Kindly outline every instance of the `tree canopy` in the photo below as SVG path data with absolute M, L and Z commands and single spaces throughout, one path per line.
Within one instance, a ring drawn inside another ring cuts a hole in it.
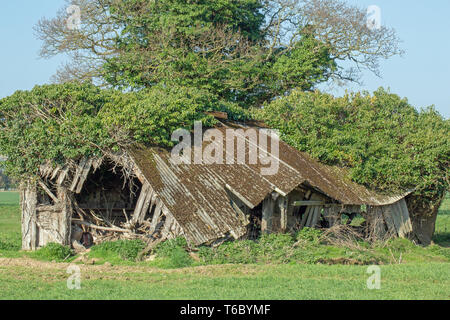
M 258 107 L 262 104 L 293 89 L 311 90 L 318 84 L 332 79 L 357 81 L 360 68 L 366 68 L 378 74 L 378 60 L 400 54 L 399 41 L 394 30 L 383 26 L 379 29 L 370 30 L 366 25 L 366 11 L 341 0 L 196 0 L 191 1 L 171 0 L 150 1 L 146 0 L 76 0 L 70 2 L 81 7 L 81 28 L 72 30 L 65 25 L 69 15 L 63 10 L 54 18 L 41 20 L 36 27 L 37 34 L 43 41 L 41 56 L 48 57 L 63 53 L 71 55 L 72 61 L 58 72 L 56 79 L 59 83 L 69 80 L 95 80 L 103 85 L 117 88 L 138 90 L 160 84 L 191 86 L 207 90 L 225 100 L 238 103 L 245 108 Z M 355 66 L 345 70 L 343 62 L 350 62 Z

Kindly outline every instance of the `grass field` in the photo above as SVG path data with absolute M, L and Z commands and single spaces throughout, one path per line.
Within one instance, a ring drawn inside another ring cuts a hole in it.
M 17 193 L 0 192 L 0 299 L 353 299 L 450 299 L 450 264 L 447 249 L 442 256 L 440 247 L 410 249 L 404 256 L 401 264 L 380 265 L 381 277 L 381 288 L 377 290 L 369 290 L 366 285 L 368 277 L 367 266 L 344 265 L 302 264 L 297 263 L 281 264 L 243 264 L 209 265 L 171 269 L 156 268 L 148 263 L 120 262 L 113 261 L 113 265 L 102 265 L 78 264 L 81 271 L 81 290 L 68 290 L 67 285 L 69 263 L 55 263 L 33 259 L 33 255 L 23 253 L 17 249 L 16 244 L 20 244 L 20 219 Z M 448 196 L 439 213 L 434 241 L 441 246 L 450 246 L 450 200 Z

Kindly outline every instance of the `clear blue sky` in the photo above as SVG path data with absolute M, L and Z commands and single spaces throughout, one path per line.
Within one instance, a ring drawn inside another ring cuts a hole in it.
M 417 107 L 423 107 L 433 104 L 446 118 L 450 118 L 450 0 L 415 1 L 401 0 L 346 0 L 364 7 L 375 4 L 381 8 L 382 20 L 383 24 L 394 27 L 403 41 L 402 48 L 407 52 L 403 58 L 397 57 L 382 63 L 382 79 L 368 73 L 363 76 L 364 86 L 351 85 L 346 88 L 354 91 L 362 89 L 372 91 L 376 90 L 379 86 L 389 87 L 391 91 L 409 99 L 412 104 Z M 0 41 L 1 45 L 0 56 L 0 98 L 7 96 L 20 89 L 31 89 L 34 85 L 48 83 L 50 78 L 55 72 L 58 66 L 64 61 L 62 57 L 45 60 L 38 58 L 40 43 L 35 37 L 33 27 L 42 16 L 50 17 L 54 16 L 57 10 L 65 5 L 65 0 L 16 0 L 14 1 L 2 1 L 0 9 Z M 337 95 L 342 95 L 344 88 L 331 92 Z

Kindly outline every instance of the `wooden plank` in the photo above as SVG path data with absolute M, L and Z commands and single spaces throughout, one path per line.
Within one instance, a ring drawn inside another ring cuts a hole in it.
M 136 204 L 135 210 L 131 219 L 131 224 L 135 224 L 140 220 L 141 220 L 142 211 L 144 210 L 146 201 L 148 197 L 151 188 L 148 182 L 147 182 L 143 184 L 139 197 Z
M 88 222 L 79 220 L 78 219 L 74 219 L 73 218 L 72 223 L 79 225 L 83 225 L 93 229 L 101 230 L 106 231 L 117 232 L 126 233 L 131 231 L 127 229 L 123 229 L 115 227 L 106 227 L 98 226 Z
M 166 219 L 164 225 L 164 227 L 161 233 L 161 239 L 167 239 L 170 229 L 171 231 L 172 226 L 175 221 L 175 220 L 171 214 L 167 214 L 169 215 L 166 215 Z
M 308 218 L 310 214 L 310 212 L 312 209 L 312 207 L 307 207 L 302 217 L 301 224 L 300 223 L 300 228 L 306 227 L 304 226 L 307 224 Z
M 310 208 L 306 224 L 305 223 L 305 227 L 311 227 L 311 225 L 312 219 L 315 213 L 315 206 L 310 206 Z
M 45 184 L 45 183 L 40 180 L 39 179 L 38 183 L 40 186 L 49 196 L 54 202 L 55 204 L 59 203 L 59 201 L 58 199 Z
M 59 187 L 57 191 L 59 202 L 61 206 L 61 212 L 59 215 L 59 234 L 62 238 L 62 245 L 71 245 L 71 235 L 72 227 L 71 229 L 73 210 L 72 203 L 67 188 Z
M 162 207 L 163 205 L 161 201 L 159 200 L 157 200 L 157 202 L 152 219 L 149 233 L 151 234 L 155 232 L 160 218 L 161 217 Z
M 69 189 L 70 191 L 75 192 L 76 188 L 77 188 L 78 182 L 83 172 L 85 166 L 88 160 L 86 158 L 82 158 L 76 168 L 75 174 L 72 180 L 72 183 L 70 188 Z
M 390 205 L 386 206 L 380 207 L 381 211 L 387 226 L 389 234 L 392 235 L 396 235 L 398 234 L 396 229 L 394 221 L 392 215 L 392 209 Z
M 80 193 L 89 174 L 91 167 L 92 167 L 93 159 L 89 159 L 84 166 L 78 182 L 75 192 L 78 194 Z
M 55 179 L 60 172 L 61 170 L 61 169 L 59 166 L 55 168 L 50 178 L 50 179 L 54 180 L 52 179 Z
M 139 214 L 135 211 L 133 215 L 132 222 L 133 223 L 142 223 L 144 220 L 146 215 L 149 210 L 152 201 L 153 195 L 153 191 L 149 189 L 146 193 Z
M 409 217 L 409 213 L 407 208 L 406 201 L 403 199 L 392 205 L 393 209 L 394 207 L 393 218 L 397 228 L 399 237 L 405 238 L 411 231 L 412 233 L 412 225 Z
M 405 232 L 407 233 L 411 233 L 413 231 L 411 219 L 409 213 L 405 199 L 403 199 L 399 201 L 400 206 L 402 211 L 402 215 L 404 223 Z
M 320 206 L 315 206 L 313 216 L 310 225 L 311 228 L 315 228 L 320 218 L 322 207 Z
M 61 171 L 59 175 L 57 180 L 57 184 L 60 186 L 64 183 L 65 179 L 66 178 L 69 171 L 69 167 L 67 166 L 65 166 Z
M 329 205 L 333 205 L 331 204 L 326 204 L 325 201 L 315 200 L 308 200 L 306 201 L 296 201 L 291 204 L 294 206 L 312 206 Z
M 391 205 L 390 204 L 390 209 L 393 222 L 394 222 L 395 228 L 397 232 L 398 236 L 403 238 L 405 236 L 403 233 L 402 226 L 401 209 L 398 204 L 398 202 Z
M 288 206 L 289 200 L 288 202 L 288 197 L 279 197 L 278 202 L 279 209 L 280 213 L 280 224 L 281 232 L 286 232 L 287 228 L 288 212 Z
M 262 207 L 262 215 L 261 232 L 264 233 L 268 233 L 272 232 L 272 222 L 275 204 L 275 200 L 273 199 L 272 195 L 270 195 L 264 199 Z
M 37 194 L 35 185 L 29 182 L 28 182 L 25 187 L 21 192 L 21 207 L 22 215 L 21 213 L 22 227 L 22 250 L 36 250 L 38 238 L 38 233 L 36 221 Z

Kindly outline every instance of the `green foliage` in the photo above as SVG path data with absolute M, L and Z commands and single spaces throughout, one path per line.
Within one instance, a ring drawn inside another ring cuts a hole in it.
M 288 234 L 272 234 L 264 235 L 257 241 L 244 240 L 227 242 L 215 248 L 205 247 L 199 248 L 199 256 L 204 264 L 252 264 L 256 263 L 269 264 L 294 264 L 298 263 L 307 264 L 323 263 L 332 264 L 376 264 L 389 262 L 389 258 L 372 250 L 363 249 L 359 250 L 333 246 L 319 243 L 319 239 L 321 232 L 314 229 L 306 228 L 294 235 Z
M 200 247 L 199 252 L 200 257 L 204 263 L 209 264 L 224 264 L 228 263 L 243 264 L 251 264 L 257 262 L 257 245 L 254 241 L 246 240 L 240 241 L 234 241 L 226 242 L 215 248 L 205 247 Z
M 323 163 L 350 168 L 351 180 L 382 192 L 397 192 L 416 188 L 416 194 L 431 199 L 443 196 L 448 189 L 448 173 L 450 161 L 450 120 L 445 120 L 431 107 L 419 112 L 405 100 L 381 88 L 372 95 L 365 93 L 352 93 L 340 98 L 318 92 L 308 92 L 294 91 L 289 96 L 278 99 L 265 105 L 263 109 L 255 112 L 256 116 L 280 131 L 282 139 L 301 151 L 305 151 Z
M 319 244 L 321 235 L 322 235 L 322 230 L 306 227 L 296 233 L 295 238 L 298 241 L 305 241 L 317 244 Z
M 116 254 L 122 259 L 130 261 L 136 261 L 139 254 L 145 247 L 144 241 L 139 240 L 117 240 L 119 241 L 104 242 L 91 248 L 91 257 L 108 257 L 110 253 Z
M 160 244 L 155 248 L 153 252 L 157 257 L 155 261 L 151 264 L 162 268 L 179 268 L 191 266 L 194 262 L 187 251 L 188 246 L 185 238 L 179 237 L 178 238 L 166 241 Z
M 48 243 L 47 245 L 41 248 L 34 252 L 30 253 L 30 257 L 31 256 L 39 260 L 50 261 L 54 261 L 59 262 L 64 261 L 74 255 L 73 251 L 69 247 L 65 246 L 55 243 Z
M 125 147 L 136 142 L 166 147 L 172 145 L 171 136 L 175 130 L 184 128 L 190 130 L 196 121 L 202 121 L 205 127 L 211 126 L 216 122 L 213 117 L 205 114 L 206 111 L 223 111 L 229 114 L 230 119 L 243 120 L 249 117 L 249 113 L 230 102 L 223 102 L 213 95 L 203 90 L 177 86 L 157 86 L 135 93 L 123 93 L 112 90 L 102 90 L 89 83 L 72 82 L 59 85 L 36 86 L 32 91 L 19 91 L 7 98 L 0 100 L 0 153 L 8 158 L 3 164 L 10 175 L 18 178 L 37 174 L 39 165 L 48 162 L 54 164 L 65 164 L 68 159 L 76 160 L 84 156 L 101 155 L 104 150 L 118 151 L 120 146 Z
M 9 251 L 17 251 L 21 250 L 21 238 L 19 234 L 19 237 L 13 237 L 15 238 L 7 237 L 2 237 L 2 239 L 0 239 L 0 250 Z
M 115 49 L 119 54 L 109 59 L 104 67 L 104 78 L 112 85 L 123 88 L 131 87 L 139 89 L 157 84 L 164 84 L 170 86 L 174 84 L 205 89 L 217 93 L 222 93 L 222 97 L 228 93 L 231 86 L 242 84 L 243 78 L 239 75 L 245 73 L 246 65 L 253 63 L 245 58 L 241 42 L 249 41 L 253 43 L 263 39 L 261 28 L 265 18 L 260 12 L 262 5 L 259 0 L 246 0 L 242 1 L 228 0 L 220 1 L 212 0 L 188 2 L 180 0 L 165 0 L 151 3 L 144 0 L 128 0 L 111 3 L 109 10 L 122 28 L 121 34 L 117 37 Z
M 75 159 L 80 157 L 98 154 L 101 148 L 105 148 L 114 145 L 114 141 L 108 133 L 97 116 L 99 109 L 111 99 L 111 92 L 102 90 L 88 83 L 67 83 L 60 85 L 51 85 L 37 86 L 30 91 L 18 91 L 10 97 L 0 100 L 0 153 L 8 158 L 4 164 L 8 173 L 15 177 L 36 173 L 40 165 L 48 161 L 59 164 L 64 163 L 68 159 Z
M 293 48 L 278 56 L 269 70 L 271 81 L 267 83 L 273 87 L 273 95 L 282 95 L 290 90 L 294 88 L 305 91 L 315 87 L 319 83 L 327 81 L 331 75 L 332 71 L 336 70 L 337 66 L 335 61 L 330 58 L 329 48 L 319 42 L 309 35 L 304 35 L 293 47 Z
M 269 43 L 264 25 L 270 14 L 266 4 L 259 0 L 214 0 L 196 1 L 188 3 L 180 0 L 165 0 L 151 3 L 143 0 L 128 0 L 111 4 L 109 10 L 122 28 L 122 32 L 116 39 L 114 48 L 117 54 L 107 60 L 103 67 L 103 77 L 106 82 L 118 88 L 131 88 L 139 90 L 161 84 L 169 87 L 173 85 L 193 87 L 207 91 L 226 101 L 237 103 L 244 107 L 257 106 L 294 88 L 309 90 L 319 83 L 327 81 L 336 67 L 336 63 L 330 56 L 329 48 L 311 36 L 304 34 L 290 48 Z
M 183 129 L 192 130 L 195 121 L 201 121 L 205 127 L 209 127 L 215 124 L 216 120 L 211 116 L 205 114 L 206 111 L 224 111 L 229 113 L 231 118 L 240 119 L 245 118 L 245 112 L 234 105 L 230 103 L 223 103 L 214 96 L 203 90 L 191 88 L 176 86 L 165 87 L 161 86 L 156 86 L 149 89 L 136 93 L 128 103 L 124 104 L 110 104 L 104 107 L 100 115 L 105 127 L 112 128 L 116 127 L 126 131 L 133 141 L 149 144 L 154 144 L 164 146 L 168 146 L 172 145 L 171 136 L 174 131 L 178 129 Z

